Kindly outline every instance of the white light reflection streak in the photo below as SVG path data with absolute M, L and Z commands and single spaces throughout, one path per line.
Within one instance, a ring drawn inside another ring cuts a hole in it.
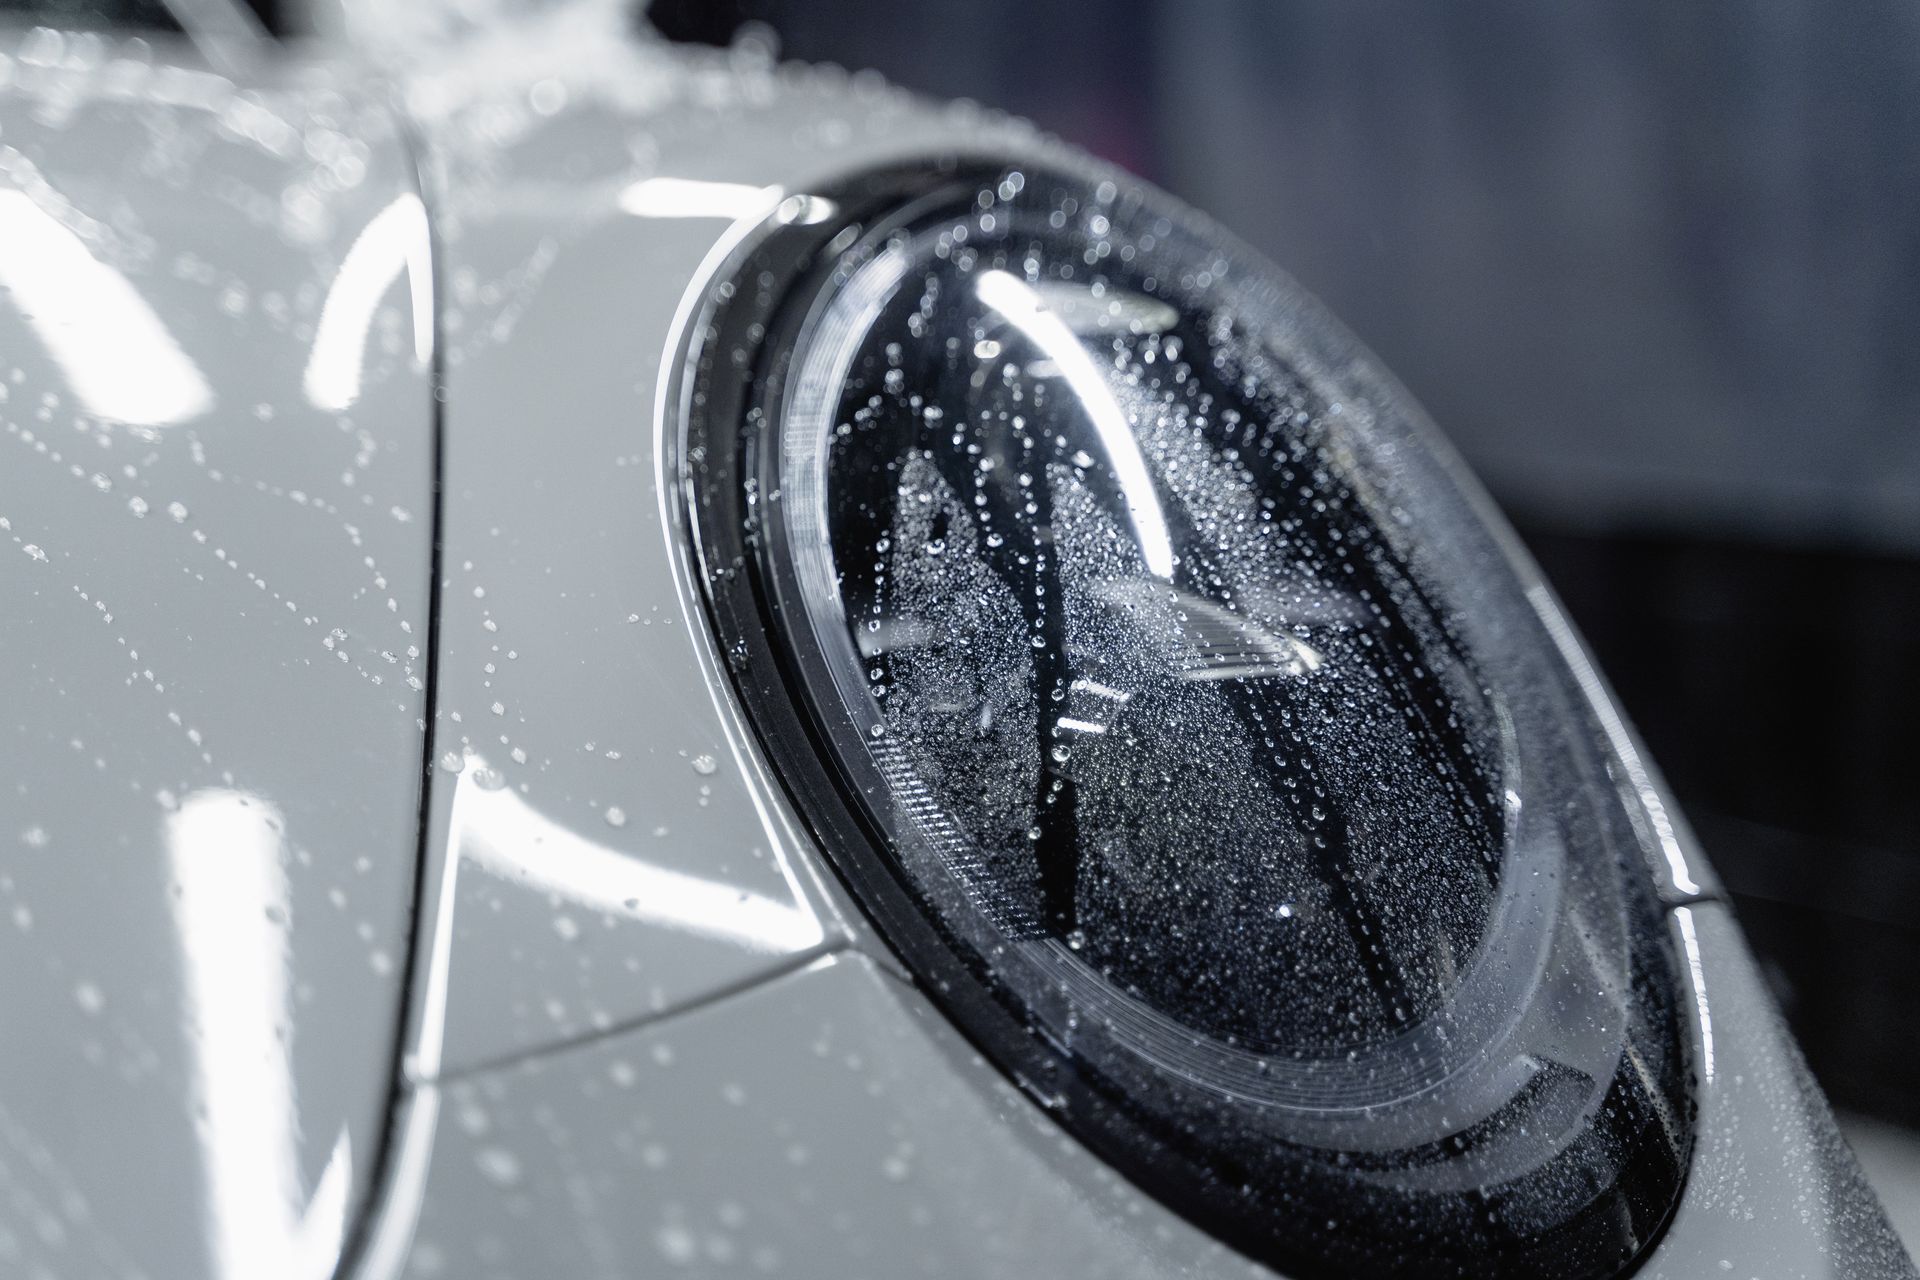
M 460 857 L 495 874 L 571 900 L 590 910 L 634 919 L 761 953 L 784 954 L 817 946 L 825 940 L 819 922 L 806 910 L 728 884 L 654 866 L 626 852 L 597 843 L 547 819 L 509 787 L 487 790 L 468 784 L 468 774 L 461 779 L 462 791 L 471 790 L 462 813 Z
M 318 1280 L 330 1273 L 338 1255 L 316 1258 L 301 1256 L 303 1209 L 296 1144 L 298 1134 L 290 1051 L 288 884 L 282 862 L 284 823 L 271 803 L 244 792 L 215 788 L 191 792 L 167 819 L 165 836 L 176 889 L 172 905 L 184 965 L 187 1026 L 191 1029 L 196 1094 L 208 1200 L 208 1231 L 217 1275 L 232 1280 L 279 1276 Z
M 403 193 L 364 226 L 342 260 L 322 308 L 302 386 L 310 402 L 324 411 L 339 412 L 351 406 L 361 395 L 366 345 L 378 304 L 404 271 L 409 279 L 416 361 L 423 365 L 431 358 L 433 335 L 430 231 L 426 211 L 417 194 Z
M 402 1105 L 404 1114 L 394 1146 L 393 1163 L 382 1194 L 372 1209 L 366 1245 L 350 1275 L 352 1280 L 397 1280 L 410 1254 L 423 1203 L 430 1169 L 439 1107 L 439 1091 L 434 1085 L 418 1085 L 408 1092 Z M 338 1280 L 350 1280 L 345 1274 Z
M 157 314 L 117 269 L 95 258 L 82 240 L 22 191 L 0 189 L 0 292 L 7 292 L 60 369 L 86 410 L 101 418 L 151 427 L 173 424 L 198 415 L 212 406 L 213 394 L 199 369 L 180 347 Z
M 339 1132 L 331 1152 L 305 1208 L 295 1238 L 296 1275 L 316 1280 L 329 1276 L 339 1259 L 346 1235 L 347 1216 L 353 1181 L 352 1148 L 349 1132 L 343 1127 Z
M 622 190 L 618 198 L 619 209 L 633 216 L 655 218 L 715 218 L 729 220 L 762 216 L 775 208 L 783 191 L 779 186 L 756 186 L 740 183 L 668 177 L 652 177 L 634 183 Z
M 1167 524 L 1142 452 L 1107 381 L 1075 334 L 1030 285 L 1003 270 L 983 272 L 975 286 L 976 295 L 1028 338 L 1059 368 L 1090 418 L 1119 485 L 1149 573 L 1160 579 L 1172 580 L 1174 561 Z
M 1542 584 L 1528 588 L 1528 597 L 1599 718 L 1604 732 L 1651 824 L 1674 885 L 1681 894 L 1698 895 L 1703 890 L 1691 872 L 1673 822 L 1630 733 L 1584 649 L 1550 592 Z
M 1702 1049 L 1702 1068 L 1705 1081 L 1712 1081 L 1715 1071 L 1713 1035 L 1708 998 L 1704 981 L 1703 963 L 1692 910 L 1687 907 L 1676 907 L 1673 912 L 1681 933 L 1700 1026 Z
M 419 1031 L 407 1072 L 416 1083 L 437 1079 L 442 1065 L 457 885 L 462 863 L 570 900 L 586 909 L 703 937 L 758 953 L 785 954 L 816 948 L 826 940 L 820 921 L 804 906 L 785 903 L 728 884 L 654 866 L 631 854 L 593 841 L 543 816 L 508 786 L 477 782 L 482 775 L 497 778 L 478 755 L 469 755 L 456 783 L 448 838 L 452 850 L 439 886 Z
M 676 629 L 689 642 L 735 764 L 746 783 L 746 792 L 769 842 L 771 855 L 796 902 L 805 904 L 820 885 L 811 872 L 803 873 L 789 849 L 802 838 L 782 811 L 767 799 L 778 788 L 749 742 L 750 735 L 733 700 L 724 694 L 725 673 L 696 596 L 697 588 L 690 555 L 691 543 L 675 495 L 680 491 L 672 469 L 679 451 L 668 441 L 669 422 L 685 422 L 670 413 L 670 397 L 689 392 L 666 373 L 677 364 L 686 336 L 720 271 L 756 228 L 754 223 L 738 219 L 720 235 L 687 282 L 668 329 L 659 359 L 653 393 L 652 466 L 661 540 L 657 548 L 665 558 L 684 625 Z

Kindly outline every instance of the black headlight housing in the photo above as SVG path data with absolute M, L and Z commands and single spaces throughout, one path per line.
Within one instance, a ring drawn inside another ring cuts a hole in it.
M 685 491 L 708 603 L 741 698 L 795 803 L 883 934 L 960 1028 L 1066 1127 L 1151 1194 L 1249 1254 L 1295 1274 L 1615 1276 L 1651 1245 L 1679 1196 L 1691 1141 L 1676 979 L 1642 842 L 1601 731 L 1544 626 L 1497 524 L 1401 389 L 1300 289 L 1188 213 L 1116 176 L 952 159 L 876 172 L 785 203 L 718 277 L 692 337 L 681 397 Z

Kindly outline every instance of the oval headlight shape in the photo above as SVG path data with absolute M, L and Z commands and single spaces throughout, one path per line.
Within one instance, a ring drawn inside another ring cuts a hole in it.
M 963 1031 L 1067 1127 L 1152 1194 L 1253 1256 L 1298 1273 L 1612 1276 L 1649 1246 L 1676 1202 L 1689 1151 L 1687 1072 L 1670 957 L 1644 848 L 1589 704 L 1553 643 L 1504 534 L 1406 396 L 1300 288 L 1167 201 L 1109 177 L 958 163 L 873 174 L 809 201 L 833 216 L 772 220 L 714 291 L 685 376 L 687 491 L 709 603 L 747 709 L 803 813 L 883 932 Z

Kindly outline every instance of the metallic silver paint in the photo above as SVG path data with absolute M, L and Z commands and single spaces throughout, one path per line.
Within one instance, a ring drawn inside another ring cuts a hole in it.
M 6 704 L 0 756 L 0 1267 L 5 1275 L 324 1278 L 370 1182 L 386 1119 L 411 920 L 423 730 L 429 543 L 432 402 L 405 257 L 356 247 L 370 225 L 423 228 L 411 165 L 380 83 L 338 68 L 273 66 L 246 84 L 208 72 L 186 47 L 44 33 L 0 36 L 0 660 Z M 319 407 L 308 384 L 318 333 L 330 330 L 335 392 L 355 383 L 351 407 Z

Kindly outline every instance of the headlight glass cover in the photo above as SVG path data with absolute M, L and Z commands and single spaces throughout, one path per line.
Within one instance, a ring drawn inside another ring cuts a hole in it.
M 976 1044 L 1067 1126 L 1149 1191 L 1257 1258 L 1303 1273 L 1614 1275 L 1650 1244 L 1677 1198 L 1691 1139 L 1675 985 L 1638 816 L 1504 534 L 1409 400 L 1299 287 L 1167 201 L 1107 176 L 958 162 L 878 173 L 783 208 L 718 283 L 694 338 L 684 387 L 686 487 L 709 601 L 745 704 L 799 806 L 887 937 Z

